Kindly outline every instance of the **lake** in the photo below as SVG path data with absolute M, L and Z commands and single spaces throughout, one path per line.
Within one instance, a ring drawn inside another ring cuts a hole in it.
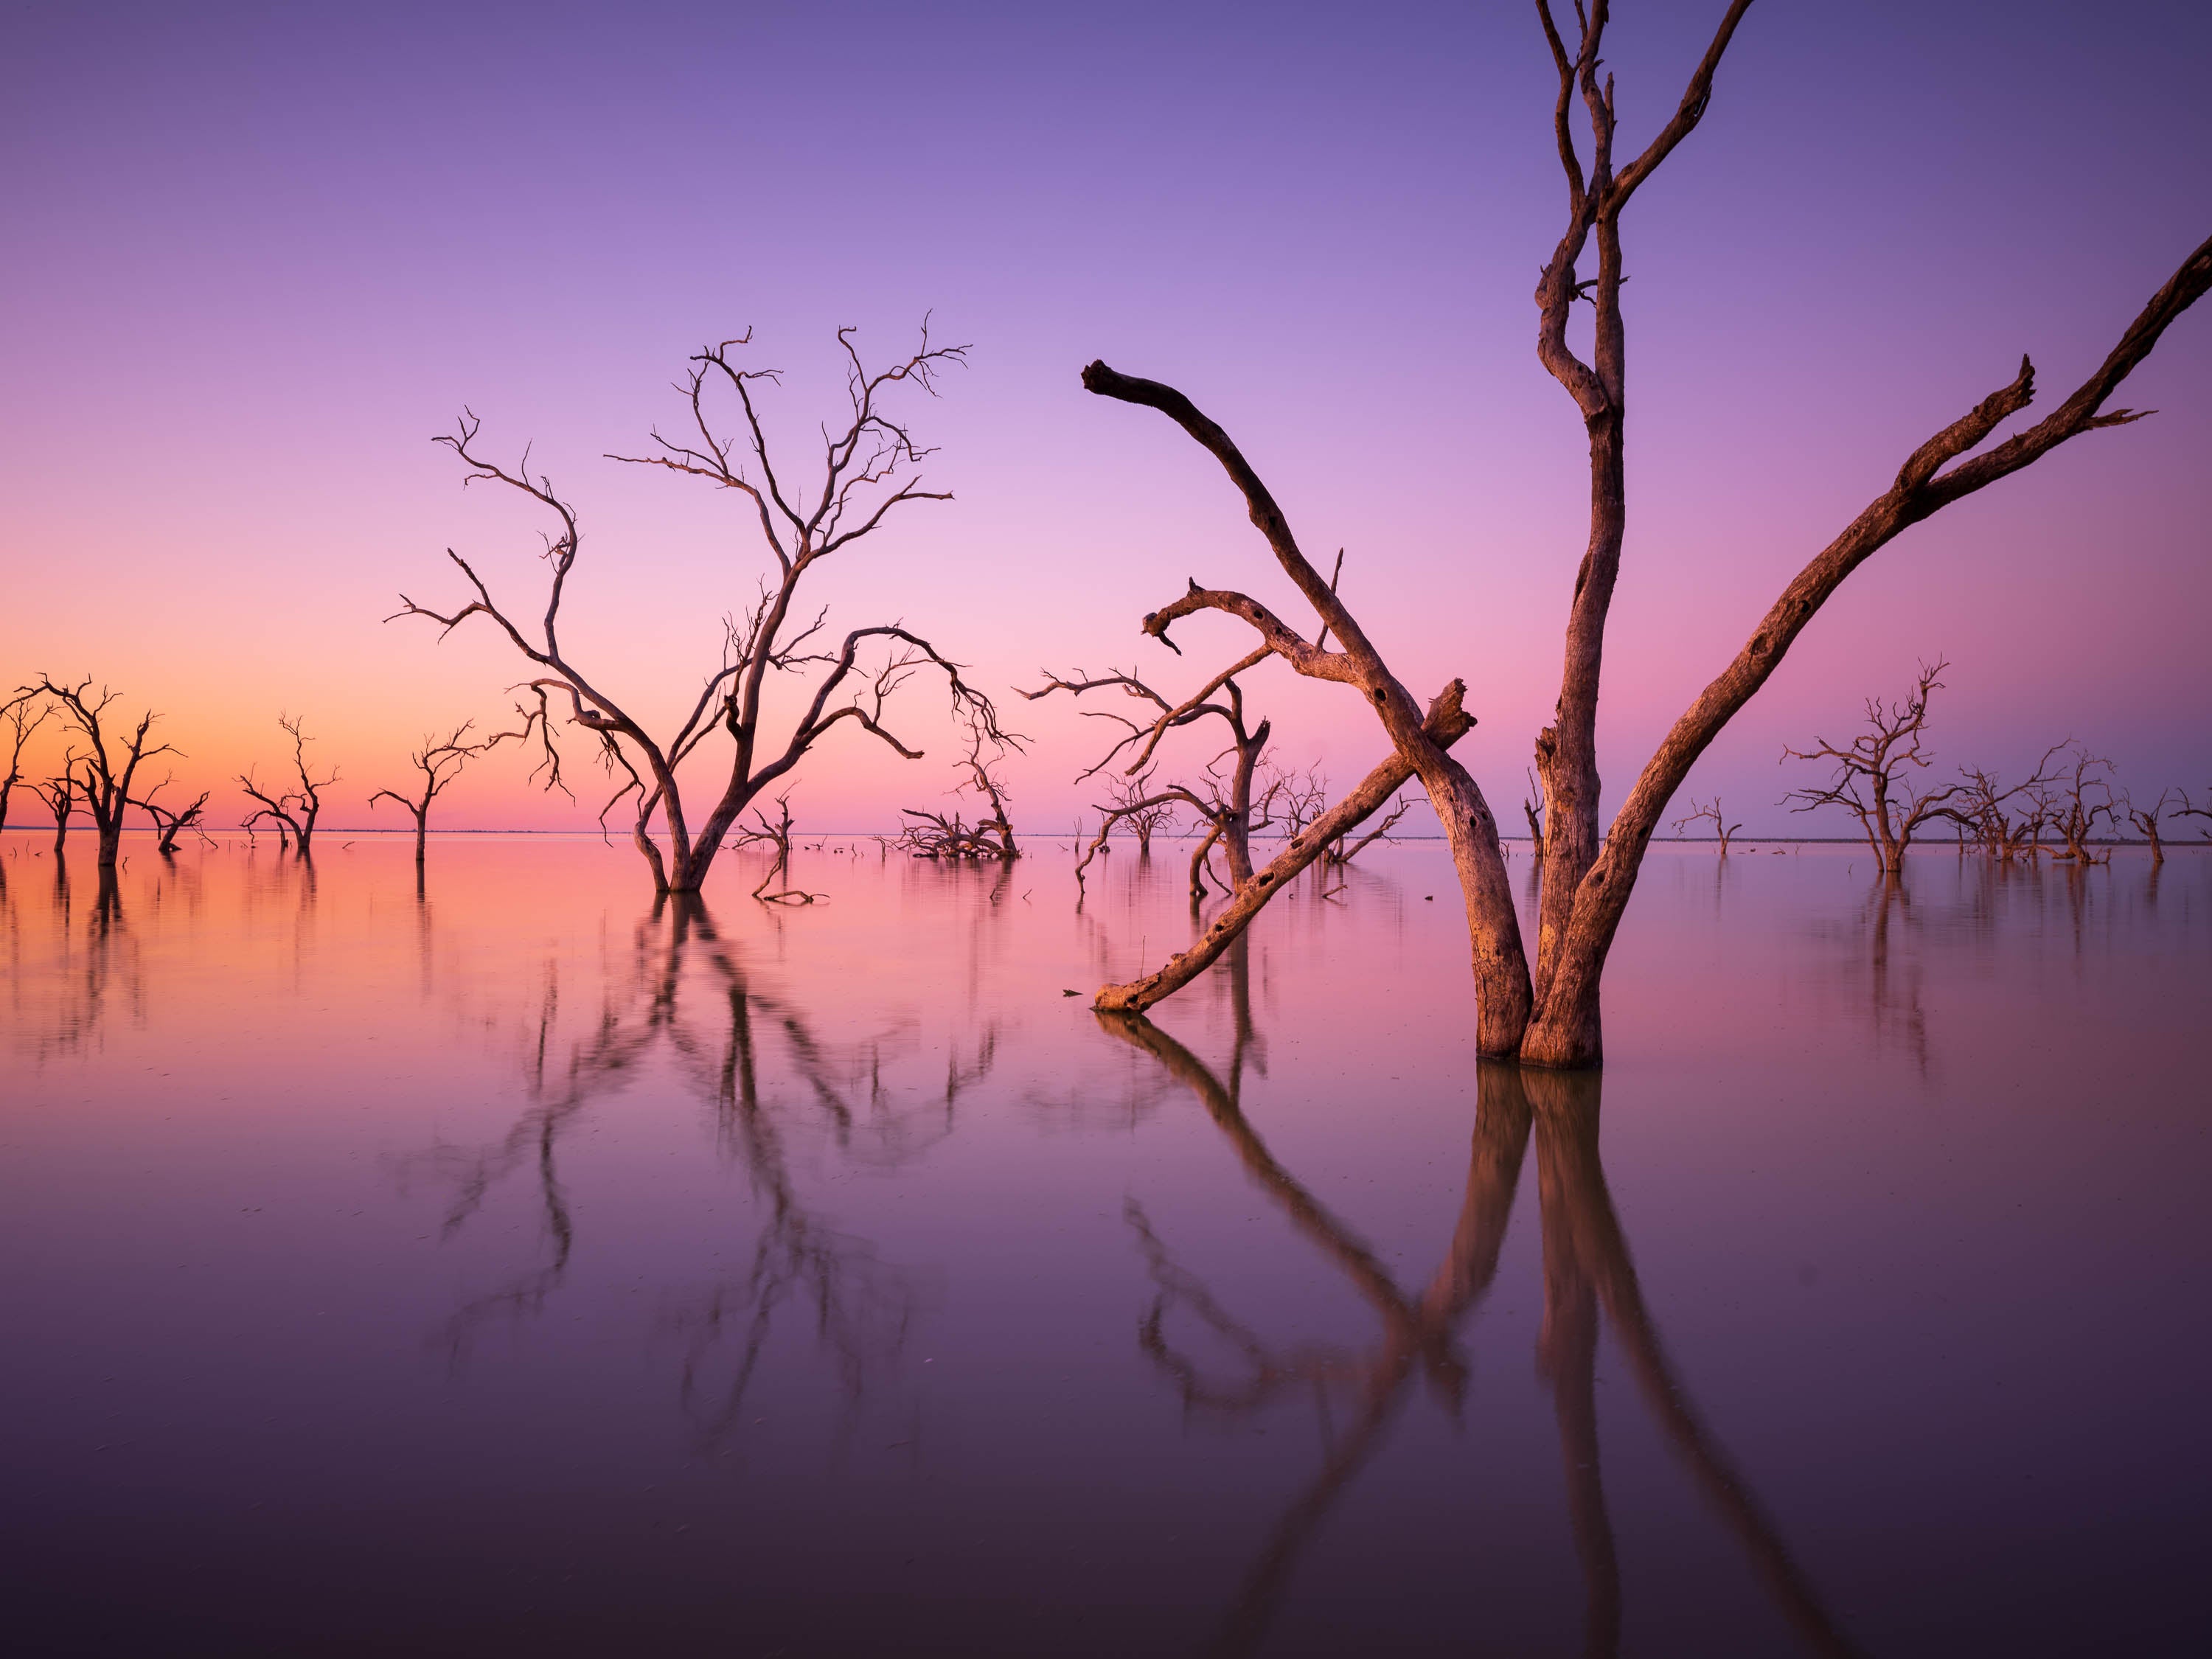
M 106 900 L 84 836 L 58 865 L 46 833 L 0 837 L 0 1535 L 16 1651 L 42 1654 L 2007 1654 L 2188 1651 L 2200 1637 L 2209 1479 L 2212 853 L 2125 848 L 2087 872 L 1922 850 L 1886 889 L 1863 848 L 1655 847 L 1613 960 L 1602 1079 L 1479 1066 L 1458 894 L 1440 844 L 1374 848 L 1329 892 L 1308 876 L 1223 963 L 1142 1024 L 1091 1013 L 1091 990 L 1153 965 L 1192 935 L 1181 844 L 1101 860 L 1079 903 L 1064 839 L 1005 869 L 939 866 L 842 836 L 808 841 L 791 873 L 815 905 L 756 903 L 757 859 L 731 855 L 702 907 L 653 906 L 635 854 L 585 837 L 434 836 L 421 886 L 407 841 L 325 831 L 310 865 L 233 836 L 166 862 L 137 837 Z

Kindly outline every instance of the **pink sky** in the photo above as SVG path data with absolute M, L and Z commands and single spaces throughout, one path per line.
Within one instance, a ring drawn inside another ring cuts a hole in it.
M 1532 286 L 1562 216 L 1544 49 L 1527 7 L 1174 8 L 1074 16 L 1034 7 L 675 9 L 645 27 L 614 10 L 87 7 L 14 18 L 0 61 L 0 118 L 13 173 L 0 341 L 0 680 L 89 673 L 161 709 L 202 783 L 278 757 L 277 711 L 303 712 L 344 778 L 327 816 L 353 825 L 425 728 L 498 714 L 519 665 L 491 633 L 381 623 L 402 588 L 431 604 L 458 592 L 443 548 L 482 557 L 526 611 L 538 526 L 516 503 L 461 493 L 452 459 L 427 441 L 469 404 L 496 453 L 523 446 L 581 510 L 588 538 L 567 615 L 576 655 L 648 709 L 684 704 L 760 566 L 739 502 L 601 460 L 673 416 L 686 353 L 750 325 L 788 380 L 771 407 L 789 453 L 837 406 L 832 330 L 850 322 L 877 359 L 903 349 L 924 310 L 974 357 L 914 419 L 954 503 L 921 507 L 823 574 L 836 624 L 904 618 L 1000 691 L 1043 666 L 1140 666 L 1173 690 L 1245 643 L 1225 623 L 1186 628 L 1179 661 L 1136 630 L 1189 576 L 1293 603 L 1218 470 L 1159 416 L 1084 395 L 1076 372 L 1091 357 L 1178 384 L 1236 434 L 1317 556 L 1347 548 L 1346 592 L 1419 694 L 1462 673 L 1481 726 L 1460 750 L 1512 823 L 1531 741 L 1557 689 L 1560 626 L 1584 532 L 1580 423 L 1534 359 Z M 2188 95 L 2212 55 L 2212 21 L 2178 3 L 2110 18 L 2070 5 L 1790 7 L 1754 6 L 1700 130 L 1631 211 L 1631 532 L 1609 638 L 1602 772 L 1616 802 L 1660 732 L 1734 650 L 1786 578 L 1885 485 L 1911 447 L 2036 358 L 2047 404 L 2075 383 L 2212 222 L 2212 112 Z M 2069 734 L 2112 756 L 2138 793 L 2212 780 L 2207 614 L 2212 313 L 2185 318 L 2126 391 L 2155 420 L 2095 435 L 1902 538 L 1854 577 L 1690 781 L 1757 830 L 1843 831 L 1781 813 L 1781 744 L 1844 731 L 1865 694 L 1901 690 L 1922 654 L 1953 659 L 1935 731 L 1938 760 L 2016 769 Z M 864 827 L 943 799 L 952 749 L 931 692 L 901 728 L 931 752 L 918 764 L 842 735 L 810 763 L 794 803 L 803 823 Z M 1719 5 L 1623 3 L 1612 58 L 1632 144 L 1670 106 Z M 1249 683 L 1285 755 L 1349 783 L 1382 747 L 1357 700 L 1271 665 Z M 1062 826 L 1096 793 L 1070 783 L 1096 735 L 1066 704 L 1016 705 L 1011 722 L 1036 740 L 1011 775 L 1024 820 Z M 587 823 L 500 758 L 452 789 L 450 827 Z

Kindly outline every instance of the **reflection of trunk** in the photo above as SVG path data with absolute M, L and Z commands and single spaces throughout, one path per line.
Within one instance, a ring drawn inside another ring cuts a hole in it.
M 1249 1008 L 1240 1006 L 1229 1084 L 1225 1086 L 1187 1048 L 1139 1016 L 1100 1014 L 1102 1029 L 1150 1054 L 1194 1091 L 1255 1182 L 1376 1310 L 1384 1325 L 1380 1342 L 1359 1357 L 1306 1350 L 1280 1359 L 1171 1261 L 1132 1200 L 1131 1213 L 1163 1295 L 1140 1330 L 1139 1346 L 1182 1388 L 1187 1405 L 1232 1412 L 1256 1409 L 1288 1384 L 1353 1383 L 1359 1394 L 1358 1414 L 1276 1522 L 1208 1651 L 1242 1656 L 1260 1650 L 1300 1555 L 1340 1497 L 1380 1447 L 1413 1377 L 1425 1375 L 1455 1414 L 1462 1407 L 1469 1371 L 1454 1347 L 1453 1330 L 1492 1282 L 1531 1127 L 1538 1158 L 1547 1304 L 1538 1358 L 1554 1398 L 1574 1535 L 1586 1578 L 1585 1651 L 1596 1656 L 1617 1652 L 1622 1619 L 1620 1569 L 1601 1480 L 1595 1386 L 1599 1314 L 1611 1324 L 1651 1412 L 1719 1517 L 1742 1546 L 1783 1613 L 1812 1651 L 1832 1656 L 1854 1653 L 1688 1402 L 1646 1310 L 1598 1158 L 1598 1076 L 1486 1064 L 1478 1072 L 1478 1107 L 1467 1194 L 1450 1248 L 1426 1290 L 1415 1298 L 1400 1291 L 1383 1261 L 1276 1160 L 1240 1109 L 1239 1096 Z M 1163 1334 L 1170 1303 L 1179 1304 L 1246 1358 L 1254 1378 L 1236 1388 L 1209 1382 Z
M 1765 1516 L 1694 1410 L 1651 1322 L 1605 1181 L 1598 1150 L 1600 1079 L 1596 1074 L 1530 1070 L 1518 1075 L 1533 1109 L 1548 1268 L 1556 1258 L 1594 1291 L 1652 1413 L 1713 1509 L 1741 1545 L 1784 1615 L 1812 1650 L 1839 1656 L 1857 1651 L 1837 1627 Z

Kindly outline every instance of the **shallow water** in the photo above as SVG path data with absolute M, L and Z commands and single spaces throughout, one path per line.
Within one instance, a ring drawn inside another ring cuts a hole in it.
M 434 842 L 422 890 L 405 843 L 333 835 L 311 866 L 236 842 L 163 862 L 140 842 L 104 904 L 84 847 L 59 872 L 43 836 L 0 837 L 0 1542 L 11 1630 L 35 1653 L 1416 1654 L 2166 1652 L 2200 1629 L 2212 1273 L 2203 1022 L 2212 984 L 2212 854 L 2003 870 L 1929 851 L 1887 891 L 1855 848 L 1655 848 L 1613 961 L 1603 1082 L 1478 1067 L 1470 1046 L 1464 930 L 1441 848 L 1377 848 L 1334 896 L 1304 884 L 1151 1028 L 1103 1024 L 1085 1001 L 1189 936 L 1177 858 L 1113 857 L 1078 910 L 1064 842 L 1003 872 L 938 868 L 833 838 L 794 862 L 817 906 L 763 909 L 733 858 L 701 915 L 651 908 L 634 856 L 581 840 L 464 836 Z

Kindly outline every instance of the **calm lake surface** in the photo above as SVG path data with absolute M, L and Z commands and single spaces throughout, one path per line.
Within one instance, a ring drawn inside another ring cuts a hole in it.
M 112 906 L 100 904 L 87 837 L 59 870 L 45 834 L 0 839 L 0 1559 L 12 1651 L 42 1654 L 2059 1654 L 2200 1651 L 2212 1455 L 2212 854 L 2003 869 L 1930 849 L 1886 893 L 1862 849 L 1655 848 L 1613 961 L 1602 1082 L 1477 1067 L 1457 892 L 1441 846 L 1377 848 L 1333 897 L 1304 883 L 1150 1028 L 1103 1024 L 1086 1000 L 1188 939 L 1181 854 L 1109 858 L 1079 910 L 1064 841 L 1005 871 L 939 868 L 835 837 L 793 860 L 817 906 L 767 909 L 746 897 L 758 866 L 731 857 L 701 915 L 653 910 L 635 854 L 580 839 L 468 836 L 434 842 L 421 893 L 407 843 L 332 833 L 311 866 L 233 840 L 167 862 L 135 841 Z

